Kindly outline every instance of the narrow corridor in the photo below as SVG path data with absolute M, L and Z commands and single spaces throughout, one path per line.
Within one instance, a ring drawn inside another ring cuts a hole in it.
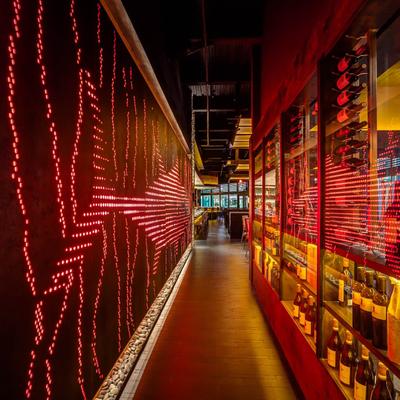
M 266 399 L 284 400 L 297 398 L 268 327 L 253 295 L 248 277 L 248 264 L 240 243 L 230 243 L 222 223 L 211 220 L 208 241 L 197 241 L 192 259 L 176 298 L 150 358 L 134 398 L 138 400 L 165 399 L 205 399 L 245 399 L 249 400 Z

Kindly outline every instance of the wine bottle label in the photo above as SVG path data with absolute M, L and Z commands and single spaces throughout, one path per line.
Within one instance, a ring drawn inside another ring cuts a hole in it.
M 362 304 L 361 303 L 361 293 L 359 292 L 353 292 L 352 301 L 353 299 L 353 304 L 358 305 Z
M 378 304 L 373 304 L 372 312 L 372 316 L 376 319 L 382 320 L 386 320 L 387 312 L 387 310 L 385 306 L 377 305 Z
M 341 363 L 340 362 L 339 373 L 339 377 L 340 381 L 346 385 L 350 385 L 350 367 L 346 366 Z
M 361 299 L 361 309 L 364 311 L 368 312 L 372 312 L 373 304 L 373 303 L 372 299 L 363 297 Z
M 308 335 L 312 335 L 312 325 L 311 321 L 305 321 L 305 333 Z
M 301 312 L 299 313 L 300 317 L 299 315 L 299 321 L 300 325 L 304 326 L 305 324 L 305 313 Z
M 363 385 L 355 380 L 354 389 L 354 400 L 367 400 L 367 389 L 366 385 Z
M 297 305 L 292 306 L 294 307 L 293 310 L 293 317 L 295 318 L 299 318 L 299 306 Z
M 338 298 L 339 302 L 344 302 L 344 280 L 339 280 L 339 285 Z
M 328 348 L 327 351 L 327 357 L 328 365 L 334 368 L 336 368 L 336 351 L 333 350 Z

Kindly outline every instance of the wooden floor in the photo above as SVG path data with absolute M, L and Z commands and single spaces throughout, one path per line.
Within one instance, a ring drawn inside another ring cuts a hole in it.
M 134 400 L 188 400 L 237 399 L 252 400 L 265 399 L 282 400 L 299 398 L 295 393 L 285 368 L 280 358 L 272 336 L 252 293 L 248 278 L 248 265 L 240 243 L 232 244 L 227 240 L 223 225 L 211 220 L 208 241 L 197 241 L 192 259 L 177 295 L 143 375 L 135 396 Z

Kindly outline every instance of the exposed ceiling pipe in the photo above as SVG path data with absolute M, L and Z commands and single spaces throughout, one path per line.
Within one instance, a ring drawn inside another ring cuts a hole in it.
M 207 146 L 209 146 L 209 137 L 210 109 L 209 98 L 210 94 L 209 73 L 209 55 L 207 35 L 206 22 L 205 4 L 205 0 L 201 0 L 202 24 L 203 37 L 204 47 L 204 56 L 205 70 L 206 92 L 206 108 L 207 112 L 206 117 L 206 122 L 207 142 Z

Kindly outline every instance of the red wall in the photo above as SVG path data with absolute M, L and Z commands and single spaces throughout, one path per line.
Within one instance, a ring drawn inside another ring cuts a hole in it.
M 315 69 L 318 61 L 332 46 L 348 25 L 355 13 L 365 1 L 363 0 L 311 0 L 307 1 L 289 0 L 282 0 L 278 2 L 267 2 L 265 12 L 264 34 L 262 44 L 261 55 L 260 119 L 256 127 L 256 132 L 251 141 L 256 144 L 261 138 L 272 126 L 280 115 L 291 103 L 303 87 Z
M 3 0 L 0 16 L 0 318 L 1 367 L 0 382 L 2 399 L 76 399 L 92 397 L 149 308 L 191 240 L 191 166 L 188 158 L 102 7 L 94 0 Z

